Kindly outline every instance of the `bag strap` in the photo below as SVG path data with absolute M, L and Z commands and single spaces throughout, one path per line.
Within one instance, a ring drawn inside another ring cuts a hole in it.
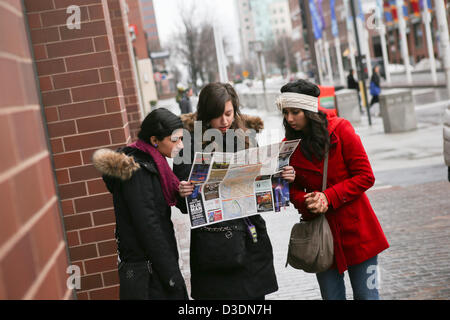
M 327 182 L 328 162 L 328 151 L 326 151 L 324 162 L 323 176 L 322 185 L 322 190 L 323 192 L 326 188 Z M 300 215 L 300 222 L 302 222 L 303 221 Z M 319 215 L 322 216 L 324 215 Z
M 324 191 L 326 189 L 327 181 L 328 162 L 328 150 L 325 155 L 324 165 L 323 174 L 322 187 L 322 191 Z

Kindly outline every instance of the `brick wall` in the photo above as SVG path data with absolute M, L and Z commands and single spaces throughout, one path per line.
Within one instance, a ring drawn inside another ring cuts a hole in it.
M 114 37 L 115 47 L 120 73 L 120 79 L 122 84 L 130 131 L 131 137 L 133 141 L 137 139 L 137 135 L 139 131 L 141 122 L 142 121 L 138 103 L 139 99 L 136 81 L 136 68 L 134 65 L 134 53 L 130 43 L 128 28 L 129 23 L 124 6 L 125 2 L 122 0 L 110 0 L 108 3 Z
M 76 291 L 78 299 L 118 299 L 118 283 L 116 245 L 114 238 L 115 221 L 111 194 L 106 189 L 100 176 L 91 163 L 91 158 L 94 151 L 102 147 L 115 148 L 131 141 L 129 118 L 124 97 L 124 89 L 127 85 L 121 80 L 122 65 L 116 54 L 115 49 L 118 45 L 111 22 L 110 13 L 114 12 L 113 23 L 119 13 L 108 6 L 115 1 L 97 0 L 25 0 L 26 8 L 41 90 L 42 98 L 51 145 L 70 255 L 71 263 L 80 267 L 82 276 L 81 281 L 81 290 Z M 66 21 L 69 15 L 65 9 L 70 5 L 79 5 L 81 12 L 81 29 L 67 29 Z
M 68 260 L 58 203 L 51 164 L 51 157 L 47 145 L 38 93 L 21 1 L 0 1 L 0 151 L 0 247 L 0 300 L 7 299 L 68 299 L 74 297 L 66 285 Z

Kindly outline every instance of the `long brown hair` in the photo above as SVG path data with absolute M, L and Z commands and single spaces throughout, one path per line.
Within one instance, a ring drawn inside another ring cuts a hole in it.
M 239 99 L 237 94 L 233 87 L 227 83 L 216 82 L 208 84 L 201 90 L 197 107 L 197 121 L 202 121 L 202 135 L 208 129 L 210 128 L 210 122 L 211 120 L 221 116 L 225 110 L 225 105 L 229 100 L 233 104 L 234 120 L 231 126 L 231 129 L 239 129 L 246 130 L 239 108 Z M 249 144 L 248 137 L 245 138 L 245 148 L 248 148 Z
M 202 121 L 203 132 L 209 128 L 209 124 L 211 120 L 221 116 L 224 112 L 226 102 L 231 101 L 234 109 L 234 121 L 231 127 L 233 129 L 244 129 L 244 126 L 239 108 L 239 99 L 237 93 L 231 85 L 227 83 L 215 82 L 217 83 L 211 83 L 207 85 L 201 90 L 197 107 L 197 121 Z

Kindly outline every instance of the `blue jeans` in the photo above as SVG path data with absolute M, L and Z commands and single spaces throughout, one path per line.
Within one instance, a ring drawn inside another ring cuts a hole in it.
M 355 300 L 379 300 L 378 283 L 377 255 L 357 265 L 349 266 L 348 271 L 353 292 L 353 296 Z M 323 300 L 346 300 L 346 296 L 344 278 L 344 274 L 339 274 L 338 269 L 329 269 L 329 270 L 316 274 L 317 279 L 320 287 L 321 295 Z

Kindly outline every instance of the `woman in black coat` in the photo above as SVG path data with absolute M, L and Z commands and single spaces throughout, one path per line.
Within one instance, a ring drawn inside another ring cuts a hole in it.
M 188 299 L 185 283 L 179 268 L 177 246 L 171 216 L 170 206 L 181 205 L 181 209 L 185 208 L 185 202 L 178 193 L 179 181 L 171 170 L 165 157 L 171 157 L 182 148 L 182 123 L 179 117 L 164 108 L 153 110 L 144 120 L 138 135 L 139 141 L 116 152 L 108 149 L 101 149 L 95 152 L 93 159 L 94 166 L 102 173 L 105 184 L 113 196 L 116 221 L 116 238 L 118 246 L 120 289 L 120 299 Z
M 259 214 L 253 216 L 216 223 L 206 227 L 191 229 L 190 263 L 191 271 L 191 296 L 195 299 L 264 299 L 265 295 L 277 291 L 278 287 L 273 264 L 273 254 L 271 242 L 268 236 L 265 221 Z M 209 129 L 218 129 L 222 135 L 223 141 L 213 141 L 214 148 L 195 140 L 195 134 L 191 134 L 191 149 L 187 145 L 183 152 L 191 152 L 188 163 L 174 165 L 174 172 L 180 180 L 188 180 L 197 143 L 201 143 L 200 148 L 208 148 L 209 151 L 236 152 L 240 146 L 248 148 L 251 142 L 243 137 L 231 143 L 231 150 L 227 150 L 226 140 L 227 132 L 240 128 L 245 130 L 243 120 L 239 110 L 238 96 L 230 84 L 212 83 L 204 87 L 200 94 L 197 109 L 196 120 L 201 121 L 202 129 L 202 134 Z M 191 193 L 193 188 L 188 182 L 182 181 L 180 185 L 180 192 Z M 192 115 L 186 115 L 185 128 L 193 128 L 187 122 L 194 120 Z M 256 240 L 252 236 L 250 229 L 253 225 L 256 230 Z M 260 126 L 260 121 L 255 122 Z

